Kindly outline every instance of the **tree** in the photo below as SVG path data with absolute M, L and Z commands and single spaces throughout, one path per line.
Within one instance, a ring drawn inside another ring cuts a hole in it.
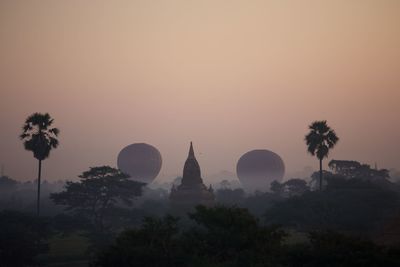
M 270 186 L 270 190 L 275 194 L 281 197 L 289 197 L 302 195 L 304 193 L 309 190 L 309 188 L 305 180 L 298 178 L 293 178 L 283 183 L 281 183 L 275 180 L 272 182 Z
M 108 166 L 102 166 L 100 167 L 94 167 L 78 176 L 82 179 L 77 182 L 68 181 L 65 186 L 65 190 L 61 192 L 51 194 L 50 197 L 56 204 L 68 206 L 66 210 L 73 211 L 78 214 L 89 219 L 96 230 L 102 233 L 106 230 L 105 220 L 109 217 L 113 217 L 120 208 L 117 204 L 124 204 L 132 207 L 134 198 L 142 194 L 142 188 L 145 184 L 137 181 L 129 180 L 129 176 L 123 173 L 119 170 Z
M 310 154 L 317 157 L 319 161 L 320 165 L 320 190 L 322 190 L 322 179 L 323 175 L 322 168 L 322 160 L 328 156 L 329 150 L 333 148 L 339 140 L 338 136 L 336 135 L 335 131 L 328 126 L 326 121 L 314 121 L 309 127 L 310 132 L 305 136 L 305 140 L 307 145 L 307 149 Z
M 348 178 L 354 178 L 358 175 L 356 175 L 358 169 L 359 170 L 361 166 L 360 162 L 355 161 L 341 160 L 331 160 L 328 164 L 329 168 L 335 172 L 337 174 L 342 175 Z
M 194 213 L 189 214 L 190 219 L 196 223 L 194 227 L 189 230 L 185 233 L 183 242 L 186 249 L 186 253 L 191 256 L 193 260 L 197 262 L 197 266 L 278 266 L 276 261 L 278 252 L 281 247 L 281 243 L 286 234 L 281 230 L 273 226 L 265 226 L 260 224 L 259 220 L 255 217 L 246 209 L 235 207 L 231 207 L 217 206 L 208 208 L 203 206 L 198 206 Z M 187 264 L 192 267 L 194 264 Z
M 125 267 L 132 266 L 188 266 L 182 263 L 182 248 L 179 238 L 178 219 L 169 215 L 159 219 L 157 218 L 146 217 L 141 228 L 127 230 L 121 233 L 116 239 L 114 243 L 107 248 L 98 253 L 96 259 L 92 262 L 92 266 L 110 267 L 115 266 Z
M 113 244 L 98 254 L 92 266 L 164 266 L 168 267 L 189 266 L 279 266 L 279 253 L 283 248 L 282 243 L 285 233 L 277 228 L 263 226 L 248 210 L 235 207 L 226 207 L 220 206 L 208 208 L 199 205 L 189 217 L 193 222 L 188 225 L 178 225 L 178 220 L 170 216 L 166 216 L 160 219 L 152 218 L 146 218 L 141 228 L 123 231 Z
M 265 216 L 267 223 L 273 223 L 282 225 L 286 227 L 294 227 L 301 231 L 313 229 L 329 229 L 339 231 L 343 231 L 361 234 L 367 234 L 378 230 L 385 217 L 389 214 L 395 214 L 400 198 L 399 194 L 381 186 L 368 181 L 357 179 L 347 179 L 343 177 L 336 176 L 324 177 L 327 184 L 324 192 L 316 191 L 309 191 L 299 196 L 292 197 L 277 203 L 267 210 Z
M 270 188 L 271 192 L 275 193 L 276 194 L 281 195 L 283 193 L 284 189 L 284 185 L 276 180 L 275 179 L 272 183 L 271 181 Z
M 310 189 L 314 190 L 318 190 L 318 189 L 320 186 L 320 172 L 318 171 L 311 173 L 311 179 L 309 182 Z M 327 180 L 328 180 L 333 177 L 340 176 L 338 177 L 342 177 L 343 176 L 339 175 L 333 173 L 329 171 L 323 170 L 322 173 L 322 178 L 323 176 L 322 183 L 322 188 L 325 188 L 327 184 Z
M 54 121 L 48 113 L 43 114 L 39 113 L 34 113 L 26 119 L 25 123 L 22 129 L 22 133 L 19 138 L 24 142 L 24 146 L 26 150 L 33 152 L 34 156 L 38 161 L 38 171 L 37 204 L 37 215 L 41 214 L 40 213 L 40 197 L 41 175 L 41 167 L 42 161 L 46 159 L 49 155 L 51 150 L 57 148 L 59 142 L 57 138 L 60 131 L 56 128 L 51 128 Z
M 297 196 L 301 195 L 310 189 L 309 188 L 307 185 L 306 181 L 304 181 L 303 179 L 295 178 L 294 178 L 289 180 L 284 183 L 284 186 L 290 197 L 293 196 Z
M 314 226 L 313 232 L 309 233 L 307 240 L 291 242 L 288 235 L 277 227 L 263 225 L 246 209 L 231 207 L 216 206 L 209 208 L 199 205 L 189 217 L 192 221 L 190 224 L 182 225 L 183 221 L 178 222 L 177 218 L 166 216 L 162 218 L 146 218 L 141 227 L 123 231 L 110 246 L 97 253 L 90 266 L 119 266 L 123 267 L 140 266 L 162 266 L 169 267 L 192 266 L 236 267 L 243 266 L 312 266 L 399 266 L 400 256 L 398 246 L 388 249 L 377 245 L 371 241 L 357 237 L 347 236 L 331 231 L 322 230 L 316 231 Z M 319 191 L 305 194 L 322 195 Z
M 370 165 L 366 164 L 362 164 L 356 161 L 338 160 L 331 160 L 328 165 L 335 173 L 343 176 L 347 178 L 351 178 L 370 179 L 390 179 L 389 170 L 385 169 L 372 169 Z
M 218 202 L 225 205 L 229 205 L 236 204 L 236 205 L 240 204 L 244 201 L 245 197 L 245 193 L 243 189 L 239 188 L 235 189 L 231 189 L 227 188 L 229 189 L 219 189 L 215 191 L 216 198 Z

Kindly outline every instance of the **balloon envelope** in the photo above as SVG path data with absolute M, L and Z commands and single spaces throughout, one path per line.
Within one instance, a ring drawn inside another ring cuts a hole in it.
M 241 156 L 237 164 L 237 175 L 244 188 L 251 191 L 259 190 L 260 191 L 265 191 L 269 190 L 271 182 L 275 180 L 281 181 L 284 176 L 285 170 L 284 163 L 280 156 L 273 152 L 268 150 L 263 150 L 253 150 L 248 152 Z
M 148 144 L 142 143 L 136 143 L 127 146 L 121 150 L 118 156 L 117 164 L 119 169 L 123 172 L 131 176 L 132 179 L 146 183 L 150 183 L 156 178 L 160 171 L 162 163 L 162 158 L 160 152 L 154 147 Z

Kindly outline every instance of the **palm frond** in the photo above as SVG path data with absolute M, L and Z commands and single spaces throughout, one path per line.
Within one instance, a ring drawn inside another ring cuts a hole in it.
M 59 136 L 58 135 L 60 132 L 58 128 L 51 128 L 53 129 L 49 129 L 49 132 L 55 135 L 55 136 Z
M 23 133 L 18 137 L 22 140 L 23 140 L 29 137 L 30 135 L 31 134 Z
M 52 148 L 57 148 L 58 144 L 59 146 L 59 141 L 55 138 L 50 138 L 50 139 L 49 143 Z
M 32 128 L 32 127 L 30 123 L 25 123 L 27 124 L 24 124 L 22 128 L 23 130 L 23 132 L 27 132 L 33 129 Z

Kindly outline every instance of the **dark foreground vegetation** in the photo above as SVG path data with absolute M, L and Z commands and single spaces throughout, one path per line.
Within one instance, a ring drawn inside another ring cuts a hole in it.
M 210 209 L 200 205 L 186 220 L 167 215 L 160 218 L 146 217 L 140 226 L 122 231 L 109 245 L 97 249 L 81 261 L 74 259 L 65 259 L 65 265 L 53 265 L 46 257 L 46 252 L 49 248 L 50 236 L 57 235 L 57 228 L 51 225 L 51 219 L 38 218 L 17 212 L 4 211 L 0 213 L 0 246 L 1 266 L 63 266 L 226 266 L 400 266 L 400 245 L 384 246 L 358 235 L 347 235 L 334 231 L 318 229 L 308 232 L 300 239 L 293 238 L 292 233 L 277 226 L 273 226 L 263 223 L 245 208 L 217 206 Z
M 168 192 L 164 189 L 150 189 L 143 184 L 131 180 L 117 169 L 105 166 L 91 168 L 80 175 L 77 181 L 46 183 L 42 184 L 42 217 L 35 216 L 36 184 L 31 182 L 21 183 L 7 177 L 0 177 L 0 241 L 0 266 L 193 266 L 400 266 L 400 214 L 398 209 L 400 201 L 400 187 L 398 182 L 394 181 L 386 170 L 378 170 L 354 161 L 330 161 L 331 172 L 324 171 L 324 178 L 320 192 L 320 172 L 315 173 L 307 183 L 304 179 L 291 179 L 285 182 L 272 182 L 270 192 L 245 193 L 242 188 L 234 188 L 231 182 L 225 181 L 215 187 L 217 206 L 210 208 L 199 206 L 187 216 L 180 218 L 169 215 Z
M 223 207 L 206 208 L 200 206 L 189 216 L 192 222 L 191 226 L 185 228 L 179 227 L 179 222 L 176 218 L 169 216 L 159 219 L 147 218 L 140 228 L 124 231 L 117 238 L 113 245 L 99 253 L 93 262 L 92 266 L 400 266 L 400 247 L 385 247 L 377 245 L 371 241 L 355 237 L 351 237 L 330 231 L 313 231 L 307 234 L 307 242 L 297 243 L 288 243 L 286 232 L 277 227 L 263 225 L 245 209 L 234 207 L 229 208 Z

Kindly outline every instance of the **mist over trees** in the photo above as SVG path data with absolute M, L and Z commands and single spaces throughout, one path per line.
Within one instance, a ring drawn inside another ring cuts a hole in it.
M 53 256 L 49 256 L 56 241 L 71 238 L 84 244 L 88 252 L 75 256 L 68 256 L 72 259 L 90 261 L 93 266 L 112 266 L 117 262 L 123 266 L 133 266 L 139 264 L 143 266 L 184 266 L 190 263 L 194 266 L 239 266 L 257 264 L 265 266 L 323 266 L 325 260 L 333 261 L 332 266 L 350 266 L 347 262 L 354 264 L 362 257 L 365 266 L 375 266 L 379 263 L 394 267 L 399 261 L 395 243 L 387 243 L 382 231 L 397 212 L 400 201 L 398 184 L 392 182 L 386 170 L 375 169 L 355 161 L 331 160 L 328 165 L 331 171 L 325 171 L 323 178 L 323 189 L 319 192 L 319 171 L 307 180 L 295 178 L 282 182 L 273 181 L 269 192 L 256 192 L 249 194 L 228 180 L 214 185 L 218 206 L 211 208 L 199 207 L 186 218 L 177 218 L 169 215 L 168 193 L 165 189 L 145 187 L 140 183 L 133 181 L 116 169 L 106 166 L 94 167 L 81 174 L 79 180 L 66 182 L 43 183 L 43 214 L 51 215 L 38 223 L 43 230 L 41 247 L 25 243 L 23 236 L 29 236 L 33 228 L 28 227 L 32 220 L 26 213 L 5 212 L 3 216 L 27 222 L 25 226 L 17 226 L 22 235 L 5 226 L 1 235 L 6 237 L 8 233 L 15 233 L 15 243 L 23 242 L 27 247 L 28 254 L 20 258 L 22 266 L 28 262 L 38 262 L 51 264 Z M 8 177 L 0 177 L 0 204 L 3 209 L 14 209 L 22 211 L 34 211 L 35 183 L 18 182 Z M 358 251 L 357 257 L 342 250 L 342 247 Z M 217 255 L 213 253 L 218 247 L 225 254 Z M 20 206 L 16 205 L 18 199 L 25 199 Z M 9 251 L 18 248 L 10 246 Z M 240 250 L 244 245 L 248 250 Z M 271 240 L 268 235 L 276 236 Z M 380 244 L 392 244 L 385 247 Z M 341 253 L 339 258 L 335 253 Z M 374 262 L 369 265 L 364 262 Z
M 32 181 L 20 182 L 7 176 L 2 176 L 0 179 L 0 210 L 15 210 L 23 212 L 32 213 L 37 208 L 36 204 L 37 198 L 37 181 Z M 65 181 L 60 180 L 51 182 L 44 180 L 41 184 L 41 197 L 42 215 L 49 216 L 57 214 L 61 212 L 62 208 L 54 204 L 49 197 L 51 193 L 58 192 L 64 187 Z
M 327 259 L 337 262 L 332 266 L 345 266 L 344 262 L 357 262 L 358 257 L 387 266 L 397 266 L 395 242 L 386 243 L 387 238 L 382 231 L 395 219 L 400 201 L 400 186 L 392 182 L 387 170 L 378 170 L 356 161 L 331 160 L 328 165 L 331 171 L 325 171 L 323 178 L 323 189 L 319 192 L 319 171 L 307 180 L 295 178 L 282 182 L 273 182 L 269 191 L 249 194 L 228 180 L 214 185 L 217 204 L 215 208 L 199 208 L 186 218 L 177 218 L 169 215 L 168 191 L 161 188 L 152 188 L 131 180 L 118 170 L 107 166 L 94 167 L 81 174 L 78 181 L 48 183 L 43 181 L 43 214 L 51 215 L 43 221 L 43 247 L 33 249 L 24 262 L 52 262 L 51 253 L 55 240 L 72 238 L 87 245 L 87 252 L 70 258 L 91 260 L 93 266 L 111 266 L 116 262 L 126 266 L 132 266 L 140 262 L 142 266 L 184 266 L 189 263 L 195 266 L 244 266 L 240 264 L 259 264 L 275 266 L 320 266 Z M 34 212 L 35 184 L 18 182 L 8 177 L 0 177 L 0 204 L 2 208 Z M 341 251 L 340 246 L 330 242 L 338 242 L 345 247 L 358 250 L 361 256 L 354 256 L 343 252 L 341 257 L 334 256 Z M 251 235 L 252 231 L 265 231 L 270 234 L 277 234 L 276 239 L 263 239 L 260 233 L 256 234 L 263 240 L 259 242 Z M 15 234 L 15 242 L 25 242 L 24 235 L 29 236 L 29 228 L 24 227 L 21 234 Z M 4 216 L 20 218 L 30 218 L 24 213 L 6 212 Z M 4 243 L 12 231 L 6 226 L 0 234 Z M 233 253 L 219 256 L 211 252 L 218 248 L 224 253 Z M 250 243 L 240 243 L 246 234 Z M 249 247 L 248 251 L 236 252 L 243 246 Z M 295 264 L 300 258 L 304 265 Z M 274 259 L 266 258 L 265 255 L 273 255 Z M 18 199 L 26 199 L 16 205 Z M 32 219 L 20 219 L 26 223 Z M 386 248 L 380 244 L 392 244 Z M 149 237 L 156 238 L 149 243 Z M 251 230 L 251 224 L 257 229 Z M 8 249 L 17 249 L 17 245 Z M 167 243 L 168 251 L 164 250 Z
M 273 181 L 268 191 L 246 192 L 233 177 L 212 185 L 216 201 L 212 207 L 199 206 L 182 215 L 173 214 L 169 202 L 170 188 L 181 183 L 182 177 L 177 177 L 169 183 L 147 185 L 134 180 L 118 169 L 108 166 L 91 167 L 74 179 L 54 182 L 40 181 L 40 172 L 37 181 L 19 182 L 7 176 L 0 176 L 0 255 L 2 266 L 57 266 L 63 264 L 70 266 L 155 266 L 399 266 L 400 238 L 392 233 L 400 233 L 399 224 L 400 184 L 396 179 L 396 171 L 375 168 L 354 160 L 331 160 L 328 165 L 330 170 L 320 170 L 303 179 L 294 177 L 284 181 Z M 44 160 L 57 145 L 58 130 L 50 127 L 53 121 L 48 114 L 35 114 L 26 120 L 24 140 L 38 161 Z M 308 151 L 322 161 L 338 141 L 338 137 L 325 121 L 318 121 L 310 124 L 310 133 L 305 137 Z M 41 216 L 34 216 L 34 211 L 38 212 L 41 205 Z M 37 202 L 40 193 L 41 203 Z

